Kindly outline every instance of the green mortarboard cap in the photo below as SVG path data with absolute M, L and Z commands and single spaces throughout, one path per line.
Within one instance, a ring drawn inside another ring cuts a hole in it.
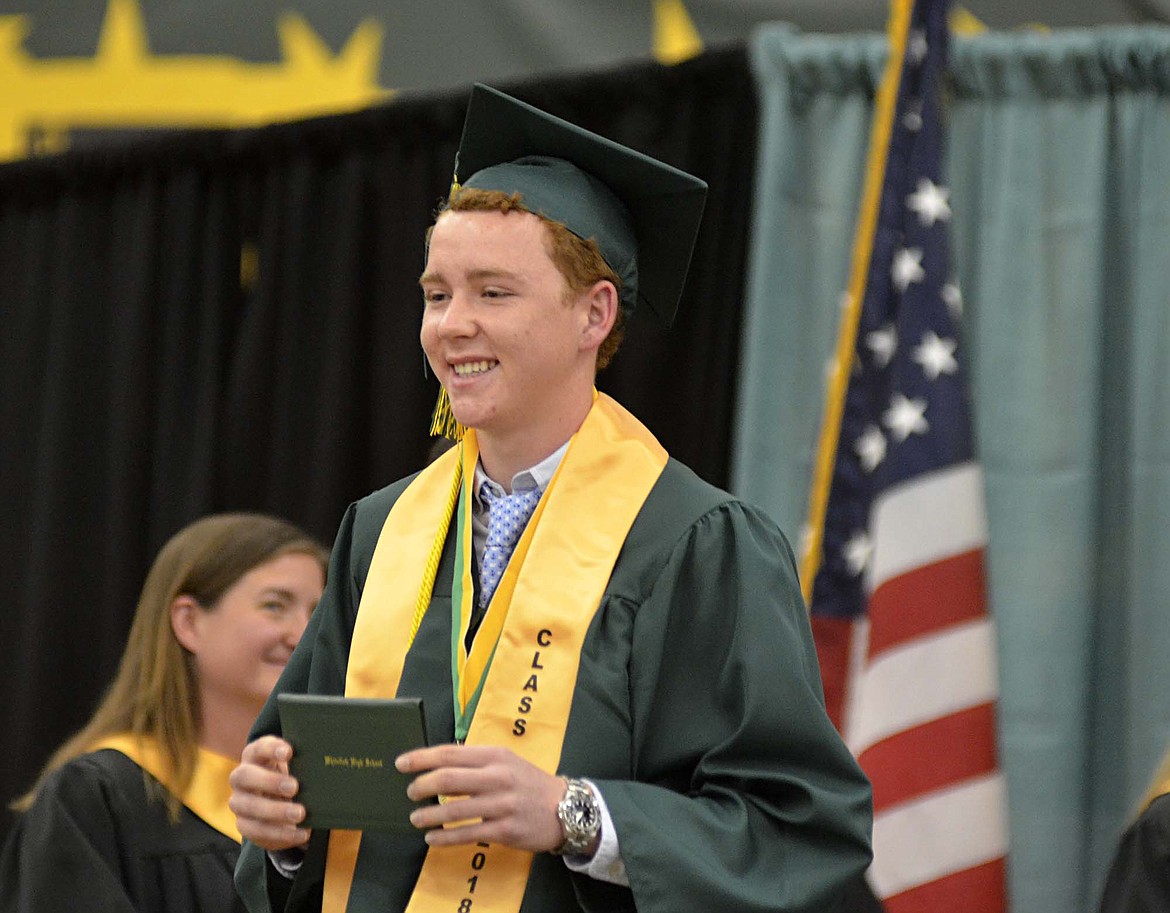
M 595 240 L 605 260 L 622 281 L 622 305 L 631 312 L 639 300 L 668 326 L 673 320 L 685 280 L 704 205 L 707 183 L 682 171 L 556 117 L 482 84 L 473 87 L 455 166 L 455 180 L 460 186 L 520 193 L 527 209 L 563 224 L 578 237 Z

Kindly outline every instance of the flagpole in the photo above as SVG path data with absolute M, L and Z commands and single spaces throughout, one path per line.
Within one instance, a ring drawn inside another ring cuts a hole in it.
M 813 585 L 821 564 L 825 520 L 850 373 L 855 355 L 857 334 L 878 217 L 912 8 L 914 0 L 892 0 L 887 28 L 889 50 L 881 86 L 876 97 L 865 178 L 853 247 L 849 280 L 814 464 L 800 573 L 801 587 L 806 604 L 811 606 Z

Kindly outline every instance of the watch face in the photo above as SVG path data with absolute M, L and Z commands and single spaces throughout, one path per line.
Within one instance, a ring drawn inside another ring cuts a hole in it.
M 574 802 L 570 812 L 572 823 L 575 827 L 581 830 L 589 830 L 597 819 L 595 810 L 589 801 L 579 801 Z
M 558 852 L 572 854 L 584 852 L 601 827 L 600 810 L 589 786 L 571 780 L 566 793 L 558 807 L 558 814 L 565 837 L 565 843 Z

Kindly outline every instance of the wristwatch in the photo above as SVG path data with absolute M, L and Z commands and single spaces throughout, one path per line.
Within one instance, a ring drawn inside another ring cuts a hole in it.
M 566 792 L 557 807 L 557 815 L 564 837 L 563 843 L 551 852 L 555 855 L 566 855 L 571 856 L 584 855 L 601 829 L 601 812 L 598 800 L 588 784 L 578 779 L 566 778 Z

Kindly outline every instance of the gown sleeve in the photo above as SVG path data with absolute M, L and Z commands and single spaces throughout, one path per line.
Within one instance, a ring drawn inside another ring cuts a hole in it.
M 357 504 L 351 505 L 343 519 L 332 550 L 325 591 L 297 647 L 248 736 L 252 740 L 267 734 L 282 734 L 276 698 L 281 693 L 343 694 L 351 636 L 372 549 L 392 499 L 386 489 Z M 294 880 L 277 873 L 264 850 L 245 839 L 235 873 L 236 889 L 250 913 L 266 913 L 278 910 L 319 909 L 328 833 L 322 830 L 313 834 L 305 859 Z
M 147 778 L 134 762 L 115 751 L 99 751 L 74 759 L 54 773 L 42 787 L 35 804 L 19 820 L 8 841 L 0 865 L 0 909 L 6 913 L 56 913 L 63 910 L 109 913 L 199 913 L 211 909 L 231 913 L 240 909 L 231 880 L 239 846 L 185 809 L 180 809 L 177 820 L 171 818 L 159 785 L 150 779 L 158 793 L 147 791 Z
M 109 795 L 98 780 L 83 775 L 76 766 L 61 770 L 46 782 L 33 806 L 19 818 L 7 841 L 0 864 L 0 912 L 9 913 L 62 910 L 100 910 L 112 913 L 129 913 L 137 909 L 122 880 L 117 830 Z
M 643 602 L 637 606 L 630 665 L 634 771 L 630 779 L 596 780 L 611 813 L 639 913 L 708 913 L 713 910 L 806 912 L 831 908 L 845 885 L 863 871 L 870 861 L 871 796 L 870 785 L 825 714 L 818 666 L 790 546 L 775 525 L 748 505 L 729 500 L 704 514 L 674 547 Z M 599 902 L 590 902 L 588 882 L 577 879 L 578 897 L 587 909 L 600 911 Z
M 1100 913 L 1159 913 L 1170 909 L 1170 794 L 1156 798 L 1122 835 L 1107 878 L 1100 907 Z

